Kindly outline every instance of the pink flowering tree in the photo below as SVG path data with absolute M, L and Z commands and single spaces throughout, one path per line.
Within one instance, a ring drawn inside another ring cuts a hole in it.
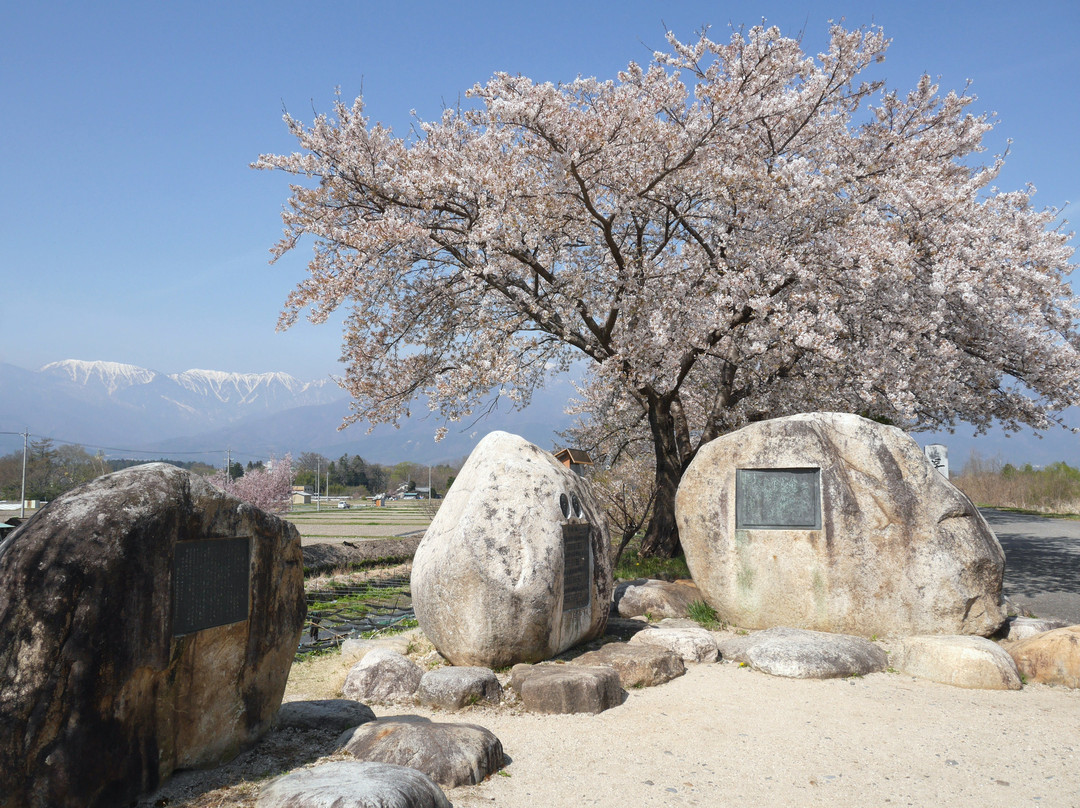
M 291 456 L 287 454 L 282 460 L 271 459 L 270 468 L 257 468 L 246 471 L 243 476 L 233 479 L 221 471 L 212 478 L 212 484 L 243 501 L 268 512 L 279 513 L 288 511 L 291 505 L 292 486 L 294 477 Z
M 283 216 L 286 233 L 273 252 L 279 258 L 309 235 L 315 244 L 307 276 L 290 296 L 279 323 L 286 328 L 304 312 L 316 323 L 346 305 L 343 353 L 348 363 L 344 382 L 355 400 L 350 421 L 397 422 L 420 399 L 450 422 L 465 418 L 494 392 L 521 406 L 553 375 L 584 359 L 600 423 L 637 425 L 651 441 L 657 489 L 644 550 L 669 556 L 679 549 L 672 503 L 681 474 L 701 444 L 753 420 L 818 409 L 860 412 L 913 429 L 970 424 L 1045 427 L 1080 395 L 1077 308 L 1067 281 L 1071 252 L 1054 211 L 1033 208 L 1030 190 L 1002 192 L 992 188 L 1003 158 L 979 156 L 992 120 L 970 112 L 972 96 L 940 91 L 928 76 L 904 94 L 860 75 L 883 56 L 888 43 L 880 29 L 848 30 L 836 26 L 824 53 L 808 57 L 798 41 L 759 26 L 717 42 L 704 35 L 686 44 L 669 35 L 669 50 L 606 81 L 585 77 L 560 86 L 502 73 L 468 91 L 469 103 L 401 137 L 365 116 L 361 98 L 307 124 L 285 115 L 300 150 L 289 155 L 264 155 L 253 165 L 298 176 Z

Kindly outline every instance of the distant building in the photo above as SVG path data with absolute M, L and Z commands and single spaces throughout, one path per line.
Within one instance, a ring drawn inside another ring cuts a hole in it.
M 419 498 L 424 499 L 438 499 L 441 497 L 433 486 L 431 488 L 418 486 L 415 491 Z

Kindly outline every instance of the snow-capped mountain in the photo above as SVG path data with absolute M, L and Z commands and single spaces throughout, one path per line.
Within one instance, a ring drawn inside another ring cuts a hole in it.
M 297 408 L 340 403 L 344 413 L 347 396 L 332 379 L 304 383 L 284 373 L 244 374 L 205 370 L 190 370 L 172 375 L 134 365 L 104 361 L 66 360 L 48 364 L 36 371 L 26 371 L 10 365 L 0 365 L 0 383 L 6 394 L 0 397 L 0 430 L 11 431 L 28 428 L 31 432 L 80 443 L 137 448 L 142 445 L 228 427 L 252 418 L 266 417 Z
M 362 423 L 341 432 L 338 428 L 348 413 L 349 397 L 332 378 L 304 383 L 285 373 L 246 374 L 192 369 L 174 375 L 119 362 L 63 360 L 33 371 L 0 362 L 0 454 L 22 449 L 22 438 L 17 433 L 26 430 L 35 435 L 105 449 L 108 456 L 138 457 L 131 450 L 152 454 L 156 457 L 193 456 L 227 448 L 258 458 L 313 450 L 334 458 L 343 453 L 358 454 L 374 462 L 434 462 L 466 455 L 479 437 L 496 428 L 515 432 L 545 448 L 551 448 L 554 432 L 569 425 L 569 417 L 552 419 L 551 413 L 562 410 L 570 389 L 546 391 L 524 414 L 504 408 L 475 425 L 455 430 L 440 444 L 432 440 L 439 420 L 417 418 L 398 429 L 382 426 L 369 434 Z

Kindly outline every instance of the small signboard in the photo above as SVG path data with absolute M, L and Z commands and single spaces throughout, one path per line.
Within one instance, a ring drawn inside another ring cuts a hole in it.
M 589 537 L 590 529 L 589 524 L 564 524 L 562 528 L 564 560 L 563 581 L 563 612 L 589 607 L 590 603 L 591 586 Z
M 947 447 L 940 444 L 930 444 L 925 447 L 924 451 L 927 458 L 936 469 L 947 479 L 950 478 L 947 451 Z
M 821 530 L 820 483 L 820 468 L 789 468 L 785 469 L 736 469 L 736 529 L 783 530 Z
M 221 539 L 181 541 L 175 545 L 173 577 L 173 635 L 178 636 L 248 619 L 250 595 L 250 539 L 246 537 Z

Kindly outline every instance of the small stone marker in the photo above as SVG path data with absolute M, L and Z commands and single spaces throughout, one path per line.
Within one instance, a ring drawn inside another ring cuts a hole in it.
M 442 656 L 454 665 L 499 668 L 519 662 L 541 661 L 603 633 L 611 604 L 612 576 L 606 520 L 586 480 L 564 467 L 550 454 L 519 437 L 494 431 L 477 444 L 428 528 L 413 559 L 412 601 L 420 628 Z
M 632 645 L 620 642 L 610 642 L 596 650 L 585 653 L 573 660 L 575 665 L 589 666 L 606 665 L 611 666 L 617 672 L 623 688 L 653 687 L 685 674 L 686 669 L 682 656 L 665 648 L 643 644 Z
M 475 704 L 496 705 L 500 703 L 502 696 L 502 688 L 494 672 L 487 668 L 479 667 L 443 667 L 431 670 L 423 674 L 416 692 L 417 700 L 422 704 L 448 709 L 458 710 Z
M 344 750 L 361 760 L 409 766 L 425 774 L 441 786 L 448 787 L 477 784 L 504 766 L 504 754 L 501 742 L 492 732 L 478 725 L 435 722 L 416 716 L 398 716 L 368 723 L 344 734 L 339 742 Z
M 778 627 L 723 641 L 718 646 L 724 661 L 747 664 L 757 670 L 774 675 L 791 678 L 816 679 L 837 678 L 883 671 L 888 665 L 886 652 L 871 642 L 861 637 Z
M 536 712 L 551 714 L 598 713 L 622 704 L 627 696 L 620 683 L 620 676 L 613 667 L 597 666 L 547 664 L 536 665 L 519 664 L 513 667 L 511 674 L 511 686 L 519 695 L 526 709 Z
M 944 684 L 963 688 L 1005 690 L 1019 690 L 1023 686 L 1017 668 L 1009 653 L 992 641 L 982 637 L 961 636 L 915 636 L 901 639 L 889 658 L 892 666 L 904 673 Z
M 0 677 L 0 804 L 7 808 L 37 805 L 86 807 L 123 804 L 159 786 L 176 769 L 215 765 L 255 742 L 271 725 L 280 703 L 302 628 L 305 611 L 301 542 L 294 526 L 219 492 L 203 479 L 171 465 L 156 462 L 104 476 L 57 498 L 0 543 L 0 671 L 9 672 Z
M 387 648 L 372 648 L 347 674 L 342 689 L 344 697 L 364 702 L 385 703 L 411 701 L 418 688 L 424 672 L 418 665 L 402 654 Z

